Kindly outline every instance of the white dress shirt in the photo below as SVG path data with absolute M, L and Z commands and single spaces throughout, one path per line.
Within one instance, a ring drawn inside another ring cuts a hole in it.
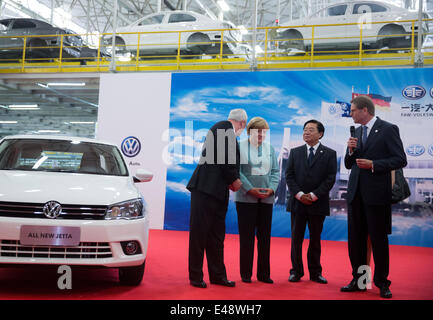
M 315 155 L 319 146 L 320 146 L 320 142 L 313 146 L 309 146 L 311 145 L 306 144 L 307 150 L 307 160 L 310 152 L 310 147 L 313 147 L 313 154 Z M 296 195 L 296 199 L 300 200 L 302 196 L 304 193 L 303 191 L 299 191 Z M 313 201 L 317 201 L 318 199 L 318 197 L 312 192 L 308 193 L 311 195 Z

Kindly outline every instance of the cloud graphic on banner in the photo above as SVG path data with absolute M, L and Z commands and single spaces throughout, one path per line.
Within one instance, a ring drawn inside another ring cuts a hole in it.
M 220 118 L 221 114 L 208 112 L 208 107 L 209 103 L 200 100 L 196 101 L 195 97 L 197 97 L 192 93 L 191 93 L 179 99 L 179 101 L 173 109 L 172 107 L 170 111 L 173 118 L 187 118 L 185 119 L 197 118 L 203 120 L 211 120 Z
M 191 193 L 186 189 L 186 186 L 188 182 L 185 180 L 184 180 L 180 182 L 167 181 L 166 185 L 167 189 L 169 189 L 176 192 L 181 192 L 187 194 Z
M 233 92 L 235 96 L 242 98 L 257 98 L 251 101 L 256 101 L 256 103 L 260 103 L 261 101 L 272 102 L 277 104 L 281 104 L 283 100 L 282 101 L 283 95 L 280 88 L 269 86 L 245 86 L 241 87 L 237 87 L 228 89 Z
M 293 98 L 287 106 L 288 108 L 292 110 L 296 110 L 296 113 L 299 115 L 305 115 L 305 113 L 304 109 L 300 106 L 300 102 L 298 98 Z
M 203 142 L 198 141 L 194 140 L 192 136 L 185 136 L 178 132 L 176 136 L 170 137 L 166 134 L 165 140 L 169 140 L 169 142 L 163 151 L 163 161 L 168 167 L 172 166 L 176 166 L 178 164 L 189 164 L 198 163 L 199 161 L 203 146 Z M 173 167 L 179 172 L 180 168 Z M 204 132 L 208 132 L 205 129 Z M 199 132 L 199 130 L 195 132 Z
M 279 106 L 283 105 L 289 101 L 293 101 L 294 97 L 287 96 L 283 94 L 280 88 L 269 86 L 241 86 L 237 87 L 224 87 L 204 88 L 197 90 L 191 91 L 185 95 L 178 98 L 174 106 L 170 110 L 172 118 L 176 120 L 181 119 L 198 119 L 202 121 L 215 121 L 223 119 L 228 115 L 215 112 L 211 112 L 208 107 L 213 104 L 222 105 L 232 105 L 237 108 L 247 105 L 254 105 L 271 104 Z M 297 108 L 297 102 L 291 102 L 289 108 L 293 109 Z
M 317 115 L 309 114 L 303 114 L 305 115 L 300 115 L 292 116 L 290 120 L 286 122 L 283 123 L 284 126 L 292 126 L 290 125 L 302 126 L 308 121 L 312 119 L 318 119 Z

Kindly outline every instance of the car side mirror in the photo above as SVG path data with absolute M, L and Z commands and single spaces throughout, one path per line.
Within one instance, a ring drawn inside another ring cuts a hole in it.
M 142 169 L 138 169 L 134 176 L 133 175 L 133 179 L 135 183 L 142 182 L 150 182 L 153 178 L 153 173 L 147 171 Z

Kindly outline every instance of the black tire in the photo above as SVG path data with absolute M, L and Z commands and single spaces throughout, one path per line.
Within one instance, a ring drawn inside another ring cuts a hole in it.
M 119 270 L 119 281 L 121 285 L 134 286 L 138 286 L 141 282 L 144 274 L 145 266 L 145 262 L 144 260 L 143 264 L 137 266 L 127 267 L 120 267 Z
M 210 40 L 209 36 L 205 34 L 201 33 L 195 33 L 190 36 L 187 41 L 187 48 L 191 53 L 196 54 L 203 54 L 208 52 L 211 47 Z
M 378 39 L 375 46 L 379 49 L 386 47 L 393 48 L 410 47 L 411 43 L 410 38 L 409 40 L 405 39 L 406 32 L 403 27 L 396 25 L 390 24 L 385 26 L 380 29 L 378 35 Z

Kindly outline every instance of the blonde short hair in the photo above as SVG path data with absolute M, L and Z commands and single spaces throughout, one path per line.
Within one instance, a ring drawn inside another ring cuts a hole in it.
M 267 122 L 264 118 L 260 117 L 253 117 L 249 122 L 247 126 L 247 133 L 249 136 L 251 128 L 252 129 L 269 129 L 269 126 Z

